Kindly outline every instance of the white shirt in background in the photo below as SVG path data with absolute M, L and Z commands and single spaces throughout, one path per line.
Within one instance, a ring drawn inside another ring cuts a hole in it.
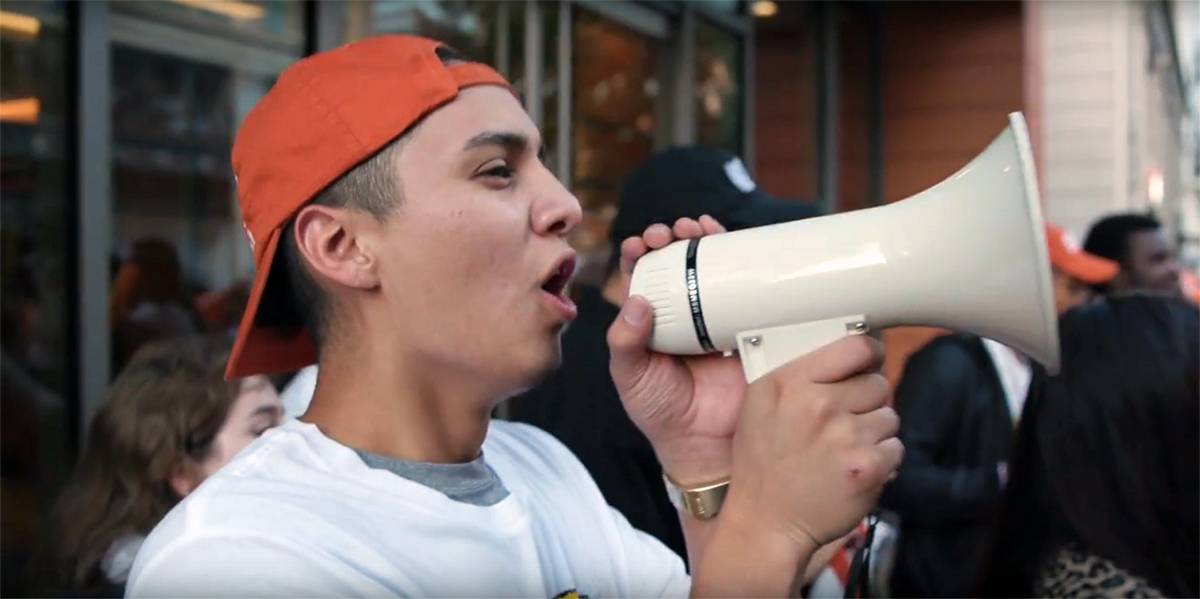
M 1015 422 L 1019 421 L 1028 393 L 1032 377 L 1032 369 L 1027 357 L 1003 344 L 985 337 L 983 341 L 997 370 L 1007 401 L 1011 418 Z
M 126 588 L 128 597 L 554 597 L 571 593 L 593 597 L 687 597 L 691 583 L 681 559 L 655 538 L 634 529 L 620 513 L 609 507 L 588 472 L 567 448 L 543 431 L 524 424 L 492 421 L 482 455 L 510 493 L 490 507 L 465 503 L 383 469 L 369 468 L 357 452 L 324 436 L 314 425 L 293 420 L 267 433 L 175 507 L 142 544 Z

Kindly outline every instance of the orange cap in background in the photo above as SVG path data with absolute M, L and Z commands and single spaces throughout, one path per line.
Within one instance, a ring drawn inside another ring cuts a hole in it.
M 1181 269 L 1179 278 L 1181 289 L 1185 298 L 1194 303 L 1200 304 L 1200 277 L 1191 271 L 1186 269 Z
M 1065 230 L 1055 225 L 1045 224 L 1045 230 L 1051 266 L 1087 284 L 1101 284 L 1110 281 L 1119 272 L 1119 265 L 1115 262 L 1083 251 L 1077 241 Z
M 298 61 L 283 72 L 273 87 L 248 114 L 237 135 L 231 155 L 244 227 L 254 255 L 256 276 L 226 371 L 226 379 L 293 371 L 316 362 L 316 351 L 307 329 L 282 330 L 258 325 L 256 320 L 283 228 L 304 205 L 358 164 L 366 160 L 432 112 L 456 98 L 462 88 L 479 85 L 497 85 L 513 90 L 507 81 L 490 67 L 476 63 L 445 65 L 435 51 L 444 44 L 426 38 L 398 35 L 385 35 L 360 41 Z M 271 301 L 290 301 L 290 291 L 272 292 Z

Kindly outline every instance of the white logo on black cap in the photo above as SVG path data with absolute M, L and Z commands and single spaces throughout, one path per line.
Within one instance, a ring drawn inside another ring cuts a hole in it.
M 750 193 L 756 189 L 756 184 L 750 176 L 743 163 L 740 159 L 736 157 L 725 163 L 724 168 L 727 176 L 733 185 L 743 193 Z

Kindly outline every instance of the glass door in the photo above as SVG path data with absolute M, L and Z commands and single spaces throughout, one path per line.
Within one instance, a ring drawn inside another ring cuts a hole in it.
M 665 18 L 660 31 L 645 19 L 635 24 L 610 7 L 602 13 L 587 4 L 582 3 L 573 7 L 571 24 L 573 41 L 571 135 L 569 184 L 583 207 L 584 219 L 573 235 L 572 244 L 581 253 L 581 268 L 575 282 L 597 284 L 602 281 L 609 252 L 608 235 L 610 222 L 615 214 L 621 187 L 629 173 L 666 142 L 662 138 L 670 129 L 657 122 L 670 98 L 664 92 L 666 31 Z
M 113 245 L 111 249 L 114 268 L 110 313 L 113 371 L 114 375 L 141 344 L 165 336 L 207 330 L 231 331 L 237 326 L 253 274 L 252 255 L 242 230 L 230 157 L 234 136 L 244 117 L 273 84 L 278 74 L 303 52 L 303 7 L 299 3 L 245 2 L 234 12 L 226 5 L 125 1 L 112 3 L 110 97 Z M 150 295 L 160 299 L 153 303 L 136 299 Z

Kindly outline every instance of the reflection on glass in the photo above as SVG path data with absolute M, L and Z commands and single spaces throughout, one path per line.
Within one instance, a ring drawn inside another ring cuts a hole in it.
M 572 168 L 571 187 L 585 210 L 583 222 L 574 232 L 572 242 L 582 255 L 585 269 L 578 277 L 583 283 L 596 276 L 592 267 L 606 260 L 608 227 L 615 212 L 621 185 L 630 171 L 654 153 L 655 107 L 659 94 L 659 50 L 655 41 L 596 14 L 580 9 L 574 15 L 572 143 Z
M 7 1 L 3 3 L 4 20 L 0 29 L 0 321 L 0 504 L 3 510 L 0 529 L 0 596 L 30 596 L 23 571 L 36 542 L 37 527 L 71 463 L 71 411 L 66 404 L 70 395 L 66 335 L 69 310 L 67 236 L 71 226 L 64 149 L 69 133 L 65 127 L 68 79 L 62 3 Z
M 230 156 L 235 130 L 254 103 L 263 96 L 275 78 L 242 73 L 233 66 L 196 62 L 164 52 L 159 53 L 113 44 L 111 77 L 112 171 L 114 214 L 113 250 L 116 267 L 109 304 L 114 377 L 137 348 L 153 340 L 205 330 L 228 330 L 236 326 L 239 315 L 235 309 L 222 309 L 223 304 L 240 301 L 253 273 L 252 260 L 239 219 Z
M 701 19 L 697 24 L 696 35 L 696 95 L 697 139 L 699 144 L 723 149 L 741 156 L 742 122 L 741 92 L 742 68 L 741 43 L 737 37 Z
M 710 11 L 731 14 L 742 14 L 744 11 L 744 3 L 740 0 L 703 0 L 705 1 L 696 3 L 696 6 Z
M 475 60 L 494 65 L 496 56 L 496 18 L 499 2 L 482 0 L 346 0 L 334 2 L 336 17 L 339 21 L 340 43 L 346 43 L 386 33 L 401 33 L 418 35 L 442 41 Z M 521 22 L 523 14 L 518 3 L 513 3 L 510 26 Z
M 302 2 L 271 0 L 113 0 L 112 5 L 115 10 L 145 17 L 151 20 L 171 24 L 189 30 L 210 32 L 274 46 L 293 52 L 302 52 L 304 40 L 304 8 Z
M 544 41 L 542 51 L 543 74 L 541 87 L 542 101 L 542 118 L 541 129 L 545 151 L 545 163 L 550 170 L 558 175 L 561 180 L 566 181 L 569 173 L 564 173 L 565 168 L 557 162 L 557 152 L 558 146 L 557 139 L 559 127 L 558 116 L 559 101 L 558 70 L 558 13 L 560 9 L 557 3 L 546 3 L 541 6 L 542 20 L 542 37 Z

